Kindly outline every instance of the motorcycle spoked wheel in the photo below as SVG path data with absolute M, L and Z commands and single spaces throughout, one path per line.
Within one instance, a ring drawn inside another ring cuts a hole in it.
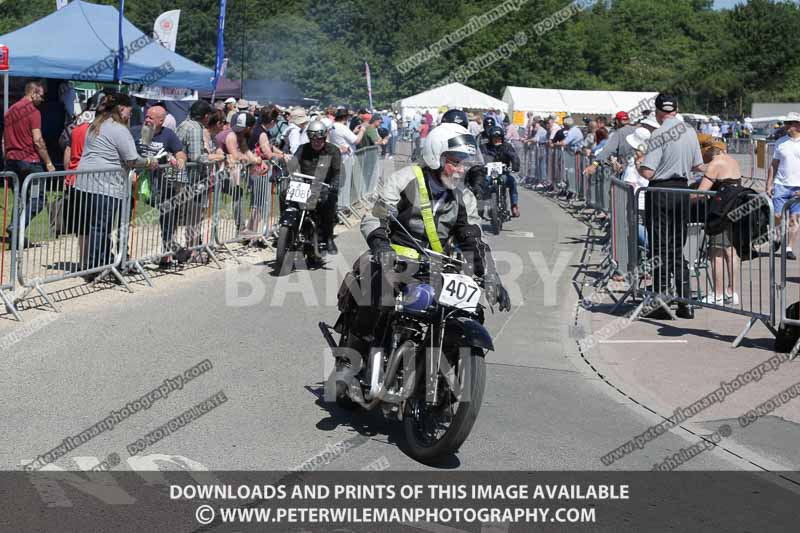
M 498 236 L 502 230 L 503 221 L 500 212 L 499 199 L 498 192 L 492 192 L 490 200 L 490 209 L 491 211 L 490 218 L 493 232 Z
M 281 275 L 287 275 L 293 271 L 296 253 L 292 249 L 294 242 L 294 229 L 288 226 L 280 226 L 276 248 L 276 256 L 274 269 Z
M 469 401 L 458 401 L 446 380 L 440 374 L 439 391 L 441 401 L 435 406 L 427 405 L 424 397 L 425 391 L 406 401 L 403 422 L 408 452 L 411 457 L 425 464 L 435 463 L 447 456 L 457 452 L 470 433 L 481 407 L 486 381 L 485 361 L 481 350 L 473 348 L 465 359 L 458 359 L 455 375 L 462 375 L 460 365 L 467 364 L 464 374 L 469 381 L 468 385 Z M 420 385 L 424 388 L 424 378 Z
M 305 257 L 307 262 L 307 267 L 320 267 L 323 263 L 323 259 L 319 252 L 319 240 L 317 228 L 315 224 L 306 223 L 304 226 L 305 243 L 304 248 Z
M 511 221 L 511 215 L 508 204 L 508 191 L 506 185 L 501 185 L 498 189 L 499 211 L 499 216 L 502 222 Z

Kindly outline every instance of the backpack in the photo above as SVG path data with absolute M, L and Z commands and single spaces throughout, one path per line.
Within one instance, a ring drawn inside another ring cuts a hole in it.
M 707 209 L 707 214 L 705 228 L 706 235 L 717 235 L 729 228 L 733 221 L 729 214 L 741 205 L 748 203 L 748 195 L 756 193 L 753 189 L 734 184 L 720 183 L 715 196 L 711 197 Z
M 274 126 L 268 130 L 268 135 L 271 145 L 282 148 L 286 129 L 288 128 L 288 122 L 282 119 L 278 119 L 278 120 Z
M 754 238 L 760 238 L 768 233 L 770 217 L 769 206 L 759 200 L 754 204 L 754 197 L 758 198 L 757 193 L 751 188 L 735 184 L 727 184 L 723 182 L 719 184 L 716 195 L 711 198 L 707 211 L 705 230 L 706 235 L 718 235 L 730 227 L 732 243 L 741 259 L 748 260 L 753 258 L 752 242 Z M 741 208 L 741 213 L 736 211 Z
M 800 337 L 800 327 L 792 325 L 782 324 L 779 327 L 775 340 L 774 347 L 774 351 L 778 353 L 789 353 L 792 349 L 797 341 Z M 786 318 L 797 320 L 800 316 L 800 302 L 796 302 L 787 307 L 786 314 Z

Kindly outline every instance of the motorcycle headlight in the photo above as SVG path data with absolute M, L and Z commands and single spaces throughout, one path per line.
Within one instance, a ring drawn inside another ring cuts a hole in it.
M 416 313 L 424 313 L 429 309 L 435 305 L 435 290 L 431 285 L 422 283 L 420 284 L 404 286 L 403 293 L 403 308 L 405 312 Z

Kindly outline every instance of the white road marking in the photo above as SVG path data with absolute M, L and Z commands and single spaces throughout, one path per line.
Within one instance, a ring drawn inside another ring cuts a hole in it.
M 630 340 L 601 340 L 600 343 L 611 344 L 637 343 L 688 343 L 688 340 L 673 340 L 651 339 L 646 339 L 638 340 L 632 339 Z
M 525 238 L 534 238 L 534 234 L 533 232 L 521 231 L 510 231 L 502 233 L 505 236 Z

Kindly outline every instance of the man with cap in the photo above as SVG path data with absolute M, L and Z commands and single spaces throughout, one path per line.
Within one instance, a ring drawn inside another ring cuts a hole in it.
M 378 132 L 378 129 L 382 121 L 382 117 L 378 114 L 373 114 L 365 124 L 367 125 L 367 130 L 360 143 L 359 148 L 369 147 L 375 145 L 384 145 L 389 139 L 382 139 Z
M 639 174 L 649 181 L 649 187 L 681 189 L 686 189 L 693 171 L 706 171 L 695 130 L 676 118 L 678 106 L 676 97 L 660 93 L 656 99 L 656 120 L 662 125 L 652 133 L 647 153 L 639 168 Z M 683 248 L 686 236 L 686 220 L 690 208 L 688 195 L 664 193 L 647 193 L 645 202 L 646 224 L 653 243 L 652 256 L 660 258 L 660 263 L 654 269 L 652 290 L 660 294 L 673 294 L 681 298 L 691 299 L 690 278 L 687 262 L 683 259 Z M 694 313 L 690 306 L 681 302 L 678 306 L 677 315 L 682 318 L 694 318 Z M 671 283 L 671 276 L 674 276 L 674 294 Z
M 766 193 L 773 199 L 774 211 L 776 219 L 776 228 L 780 224 L 784 204 L 793 197 L 800 195 L 800 113 L 790 112 L 784 120 L 785 128 L 785 135 L 779 138 L 775 143 L 772 162 L 768 170 Z M 792 250 L 792 244 L 796 241 L 800 219 L 800 203 L 792 205 L 789 209 L 790 217 L 788 225 L 788 245 L 786 251 L 787 259 L 794 260 L 796 256 Z M 774 246 L 780 246 L 777 241 Z
M 309 140 L 305 133 L 305 128 L 310 121 L 304 109 L 300 108 L 295 108 L 292 112 L 289 127 L 285 130 L 283 151 L 293 154 L 296 152 L 300 145 L 309 142 Z
M 614 162 L 611 160 L 612 156 L 619 166 L 616 168 L 624 168 L 627 162 L 633 154 L 633 149 L 627 141 L 627 137 L 635 132 L 636 127 L 629 124 L 629 117 L 628 113 L 624 111 L 620 111 L 615 116 L 615 128 L 609 137 L 602 149 L 598 151 L 594 162 L 584 170 L 584 175 L 591 175 L 595 173 L 600 164 Z
M 330 143 L 338 147 L 342 155 L 343 161 L 347 160 L 354 154 L 356 147 L 362 140 L 366 132 L 367 128 L 361 124 L 357 125 L 355 131 L 350 130 L 346 123 L 349 115 L 348 110 L 344 108 L 336 109 L 333 125 L 330 134 Z
M 232 111 L 236 111 L 236 99 L 232 97 L 228 97 L 224 102 L 224 111 L 226 118 Z

